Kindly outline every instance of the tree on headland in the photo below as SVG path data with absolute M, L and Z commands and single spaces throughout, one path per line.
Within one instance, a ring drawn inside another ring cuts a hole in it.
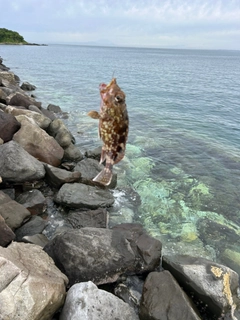
M 0 28 L 0 43 L 9 44 L 27 44 L 27 43 L 21 35 L 18 34 L 20 33 L 10 30 L 9 30 L 5 28 Z

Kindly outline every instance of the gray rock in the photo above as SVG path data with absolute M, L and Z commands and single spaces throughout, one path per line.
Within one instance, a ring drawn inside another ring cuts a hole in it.
M 102 146 L 100 146 L 92 150 L 89 150 L 85 152 L 85 156 L 88 158 L 92 158 L 97 160 L 100 161 Z
M 56 105 L 52 104 L 50 104 L 47 106 L 47 110 L 51 111 L 55 113 L 61 113 L 62 111 L 60 107 Z
M 67 280 L 66 276 L 59 271 L 50 257 L 44 252 L 40 246 L 30 244 L 13 242 L 6 248 L 0 248 L 0 318 L 6 320 L 20 319 L 23 320 L 51 320 L 54 314 L 63 304 L 65 299 Z
M 153 272 L 148 275 L 143 288 L 143 292 L 139 315 L 141 320 L 161 320 L 165 319 L 172 320 L 201 320 L 201 319 L 194 309 L 193 305 L 187 296 L 182 290 L 176 281 L 171 274 L 167 270 L 162 272 Z
M 82 177 L 86 179 L 91 180 L 104 168 L 104 166 L 99 164 L 99 161 L 90 158 L 86 158 L 79 162 L 78 162 L 74 169 L 74 171 L 77 171 L 81 173 Z
M 38 180 L 42 179 L 45 175 L 45 170 L 43 164 L 32 156 L 26 151 L 15 141 L 11 141 L 0 146 L 0 175 L 4 181 L 13 182 L 21 182 Z
M 95 187 L 90 186 L 80 183 L 72 183 L 74 184 L 65 183 L 61 188 L 57 194 L 55 200 L 58 203 L 69 207 L 76 208 L 83 208 L 96 209 L 100 207 L 108 207 L 114 204 L 114 198 L 112 194 L 109 190 L 106 190 Z
M 51 122 L 51 120 L 42 114 L 38 112 L 33 111 L 24 109 L 20 109 L 12 106 L 7 106 L 6 111 L 7 113 L 11 114 L 16 117 L 17 120 L 22 123 L 22 121 L 30 119 L 31 119 L 35 122 L 30 121 L 31 123 L 35 123 L 36 124 L 41 128 L 45 130 L 46 129 L 47 129 Z M 27 119 L 25 118 L 26 116 L 27 118 Z
M 34 216 L 30 218 L 30 220 L 17 229 L 15 231 L 16 237 L 16 241 L 20 242 L 21 240 L 22 242 L 22 238 L 26 236 L 32 236 L 41 233 L 45 228 L 47 224 L 46 220 L 45 220 L 38 216 Z
M 29 243 L 41 246 L 42 248 L 47 245 L 48 241 L 49 241 L 47 237 L 43 234 L 34 234 L 36 235 L 31 235 L 25 236 L 22 238 L 22 242 Z
M 27 108 L 28 108 L 29 105 L 34 105 L 40 108 L 41 107 L 41 103 L 36 101 L 36 100 L 32 98 L 25 94 L 18 92 L 17 92 L 10 94 L 7 98 L 7 104 L 13 106 L 21 106 Z
M 16 85 L 18 84 L 18 81 L 16 81 L 16 77 L 14 73 L 13 72 L 5 71 L 0 71 L 0 77 L 3 81 L 3 79 L 9 81 L 11 84 Z
M 46 172 L 46 177 L 49 184 L 51 186 L 58 189 L 64 184 L 67 183 L 80 182 L 81 180 L 81 173 L 77 172 L 72 172 L 62 169 L 54 167 L 50 165 L 46 164 L 45 166 Z
M 0 112 L 0 138 L 5 142 L 12 140 L 13 136 L 19 129 L 21 125 L 16 119 L 13 115 L 2 112 Z
M 68 222 L 72 225 L 74 229 L 77 229 L 85 227 L 103 228 L 107 228 L 108 227 L 108 223 L 109 215 L 106 209 L 100 208 L 95 210 L 81 211 L 70 211 L 67 218 Z
M 23 82 L 21 86 L 21 89 L 27 91 L 32 91 L 36 89 L 36 86 L 33 85 L 28 82 Z
M 33 105 L 29 105 L 28 110 L 36 112 L 40 114 L 44 114 L 42 112 L 37 106 Z
M 21 226 L 24 220 L 29 216 L 30 216 L 30 213 L 25 207 L 13 200 L 7 195 L 1 191 L 0 192 L 0 214 L 4 219 L 6 224 L 13 230 Z
M 66 148 L 64 148 L 64 155 L 63 159 L 66 161 L 79 161 L 83 159 L 83 156 L 81 152 L 77 146 L 76 147 L 73 143 L 69 143 L 71 144 Z
M 48 129 L 48 133 L 55 138 L 58 143 L 64 148 L 68 147 L 71 143 L 75 143 L 75 139 L 74 138 L 61 119 L 56 119 L 54 120 L 53 120 Z
M 63 149 L 61 147 L 54 138 L 50 136 L 42 129 L 36 125 L 31 123 L 24 119 L 21 123 L 21 127 L 19 131 L 13 136 L 13 140 L 19 143 L 26 151 L 37 159 L 41 161 L 49 164 L 55 166 L 59 166 L 63 157 L 64 153 Z
M 90 280 L 97 284 L 111 283 L 116 281 L 121 274 L 130 273 L 141 273 L 154 270 L 159 266 L 161 253 L 161 243 L 152 237 L 152 242 L 148 241 L 144 248 L 139 245 L 144 234 L 143 229 L 138 226 L 132 224 L 128 233 L 120 229 L 116 230 L 112 230 L 100 228 L 85 228 L 69 230 L 54 237 L 47 245 L 44 249 L 54 260 L 56 264 L 68 277 L 71 285 L 75 283 Z
M 236 272 L 225 266 L 203 258 L 198 258 L 182 255 L 177 255 L 173 256 L 163 256 L 163 268 L 169 270 L 171 273 L 179 283 L 186 291 L 194 293 L 195 297 L 206 304 L 206 308 L 214 315 L 219 316 L 229 314 L 229 311 L 234 314 L 236 306 L 240 307 L 240 301 L 238 295 L 239 276 Z M 237 311 L 239 317 L 239 311 Z
M 0 90 L 0 102 L 6 104 L 7 98 L 7 93 L 5 91 L 5 89 L 4 91 L 1 87 Z
M 38 190 L 37 189 L 33 189 L 20 194 L 16 199 L 16 201 L 21 204 L 26 208 L 29 210 L 32 215 L 38 215 L 43 213 L 45 209 L 46 205 L 46 200 L 42 193 Z
M 99 319 L 110 320 L 118 319 L 125 320 L 138 320 L 139 318 L 131 307 L 120 299 L 110 293 L 103 290 L 97 288 L 95 284 L 89 281 L 90 282 L 79 283 L 72 286 L 68 292 L 66 300 L 64 307 L 60 316 L 60 320 L 78 320 L 82 319 L 87 320 L 101 320 Z
M 4 218 L 0 215 L 0 246 L 7 246 L 11 241 L 15 239 L 15 235 L 11 229 L 5 222 Z

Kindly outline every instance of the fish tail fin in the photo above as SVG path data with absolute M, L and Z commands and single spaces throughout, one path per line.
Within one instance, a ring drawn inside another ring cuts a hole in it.
M 112 165 L 110 164 L 111 165 L 106 165 L 106 167 L 92 180 L 98 182 L 106 186 L 110 184 L 112 179 Z

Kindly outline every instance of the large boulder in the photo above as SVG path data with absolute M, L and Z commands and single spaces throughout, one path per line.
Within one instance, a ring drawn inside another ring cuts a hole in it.
M 173 320 L 201 320 L 194 307 L 193 308 L 193 304 L 178 284 L 171 274 L 167 270 L 162 272 L 153 272 L 148 275 L 144 284 L 142 298 L 140 308 L 140 319 L 145 320 L 160 320 L 164 319 Z
M 26 151 L 37 159 L 41 161 L 49 164 L 55 166 L 59 166 L 63 157 L 64 153 L 63 149 L 60 146 L 53 137 L 51 137 L 42 129 L 26 120 L 21 122 L 21 127 L 19 131 L 13 136 L 13 140 L 19 143 Z
M 41 103 L 36 101 L 36 100 L 25 94 L 23 94 L 20 92 L 16 92 L 11 94 L 7 97 L 7 103 L 8 105 L 17 106 L 21 106 L 27 108 L 31 105 L 34 105 L 40 108 L 41 107 Z
M 139 318 L 131 307 L 120 299 L 112 294 L 106 291 L 97 288 L 95 284 L 90 281 L 76 284 L 69 289 L 66 300 L 62 312 L 60 316 L 60 320 L 78 319 L 91 320 L 101 320 L 99 319 L 110 320 L 118 319 L 125 320 L 138 320 Z
M 0 215 L 0 246 L 7 246 L 11 241 L 15 239 L 15 235 L 11 229 L 5 222 L 4 218 Z
M 68 171 L 64 169 L 57 168 L 47 164 L 45 165 L 46 173 L 46 177 L 49 184 L 51 186 L 58 189 L 64 184 L 67 183 L 80 182 L 81 180 L 81 173 L 79 172 L 74 172 Z
M 11 84 L 16 85 L 18 84 L 19 80 L 19 79 L 13 72 L 5 71 L 0 71 L 0 79 L 6 80 L 10 82 Z
M 15 141 L 11 141 L 0 146 L 0 175 L 4 181 L 11 182 L 21 182 L 38 180 L 42 179 L 45 175 L 45 170 L 43 164 L 33 157 L 26 151 Z
M 21 124 L 23 120 L 27 120 L 32 119 L 31 123 L 36 123 L 40 128 L 44 129 L 48 128 L 48 127 L 51 122 L 51 120 L 47 117 L 45 116 L 41 113 L 25 109 L 18 108 L 11 106 L 7 106 L 5 110 L 7 113 L 11 114 L 16 117 L 17 121 L 18 120 Z
M 5 113 L 6 112 L 0 112 L 0 138 L 5 142 L 12 140 L 13 136 L 19 129 L 21 125 L 20 124 L 13 115 Z
M 163 256 L 163 267 L 171 272 L 171 273 L 179 283 L 186 291 L 190 292 L 200 301 L 205 304 L 206 309 L 213 315 L 219 316 L 232 314 L 234 316 L 235 312 L 236 319 L 240 319 L 240 315 L 239 310 L 234 310 L 240 306 L 240 301 L 238 296 L 239 284 L 239 277 L 236 272 L 225 266 L 203 258 L 197 258 L 185 255 L 176 255 L 174 256 Z
M 0 319 L 9 320 L 17 319 L 26 320 L 51 320 L 53 315 L 64 303 L 66 291 L 66 286 L 68 281 L 66 276 L 59 271 L 54 264 L 53 260 L 44 252 L 40 246 L 29 244 L 12 242 L 7 248 L 0 248 Z
M 48 129 L 48 133 L 55 138 L 59 145 L 63 147 L 63 148 L 67 148 L 70 144 L 75 142 L 75 140 L 74 138 L 61 119 L 57 119 L 53 120 Z
M 57 194 L 55 200 L 57 203 L 73 208 L 83 208 L 96 209 L 100 207 L 108 207 L 114 204 L 114 198 L 112 194 L 109 190 L 106 190 L 91 186 L 80 183 L 65 183 L 61 188 Z
M 116 281 L 121 274 L 130 273 L 141 273 L 154 270 L 160 265 L 161 249 L 161 243 L 157 240 L 149 236 L 145 233 L 140 225 L 129 224 L 129 228 L 126 232 L 126 227 L 114 229 L 92 228 L 86 228 L 69 230 L 57 235 L 48 243 L 44 249 L 54 260 L 56 264 L 68 277 L 71 285 L 78 282 L 87 281 L 92 281 L 96 284 L 112 283 Z
M 25 91 L 32 91 L 36 89 L 36 86 L 33 85 L 28 82 L 23 82 L 21 86 L 21 89 Z
M 43 195 L 42 192 L 37 189 L 34 189 L 30 190 L 20 194 L 16 199 L 17 202 L 23 205 L 23 206 L 29 210 L 32 215 L 38 215 L 43 213 L 46 207 L 46 199 Z

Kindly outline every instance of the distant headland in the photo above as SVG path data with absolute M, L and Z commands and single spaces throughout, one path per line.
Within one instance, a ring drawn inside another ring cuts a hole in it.
M 30 42 L 25 41 L 24 37 L 19 34 L 18 32 L 6 29 L 7 28 L 0 28 L 0 44 L 9 45 L 27 45 L 46 46 L 46 44 L 28 43 Z

